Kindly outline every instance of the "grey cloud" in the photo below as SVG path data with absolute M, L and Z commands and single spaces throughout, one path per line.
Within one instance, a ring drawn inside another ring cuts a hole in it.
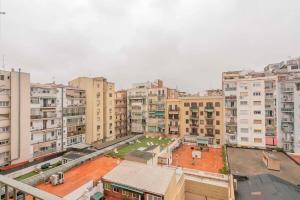
M 249 69 L 261 70 L 266 64 L 283 60 L 291 56 L 299 56 L 300 48 L 300 28 L 298 20 L 300 16 L 298 10 L 300 2 L 296 0 L 283 1 L 279 0 L 226 0 L 212 0 L 208 1 L 200 0 L 130 0 L 126 1 L 112 0 L 33 0 L 29 1 L 21 0 L 2 0 L 3 8 L 8 14 L 2 18 L 3 38 L 0 44 L 0 53 L 6 55 L 7 66 L 12 67 L 22 66 L 25 71 L 32 72 L 32 81 L 39 82 L 55 81 L 64 83 L 77 76 L 104 76 L 116 83 L 117 88 L 126 88 L 135 82 L 150 80 L 161 78 L 170 86 L 194 92 L 208 88 L 221 88 L 221 73 L 226 70 Z

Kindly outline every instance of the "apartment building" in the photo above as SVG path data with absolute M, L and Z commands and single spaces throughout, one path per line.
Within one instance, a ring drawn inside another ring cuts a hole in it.
M 128 90 L 128 101 L 127 105 L 128 111 L 128 130 L 133 133 L 139 133 L 139 134 L 147 132 L 150 133 L 156 133 L 165 134 L 165 110 L 166 100 L 172 98 L 176 98 L 179 96 L 179 92 L 175 89 L 171 89 L 163 85 L 163 81 L 159 80 L 155 80 L 157 81 L 142 83 L 134 84 L 132 88 Z
M 58 103 L 59 93 L 59 87 L 54 84 L 40 84 L 31 84 L 31 90 L 30 94 L 31 98 L 31 106 L 30 104 L 31 112 L 30 116 L 31 122 L 30 121 L 31 143 L 31 150 L 33 158 L 45 155 L 56 152 L 61 150 L 62 144 L 62 128 L 61 119 L 62 115 L 61 110 L 58 109 L 62 106 Z
M 54 153 L 65 150 L 73 145 L 80 143 L 85 143 L 85 91 L 80 89 L 53 83 L 45 84 L 40 84 L 31 84 L 31 147 L 32 157 L 34 158 L 52 153 Z
M 115 120 L 115 130 L 116 138 L 119 138 L 127 135 L 127 91 L 125 90 L 119 90 L 121 91 L 116 91 L 115 96 L 115 115 L 116 119 Z
M 70 86 L 82 89 L 86 91 L 86 142 L 89 144 L 99 141 L 98 142 L 110 141 L 115 139 L 115 87 L 114 83 L 108 82 L 106 78 L 100 77 L 91 78 L 87 77 L 79 77 L 69 82 Z
M 264 147 L 275 147 L 277 144 L 277 122 L 276 117 L 277 109 L 276 105 L 278 81 L 276 76 L 271 74 L 243 71 L 235 71 L 231 72 L 223 72 L 223 87 L 225 98 L 225 129 L 226 141 L 228 144 L 242 146 L 266 148 Z
M 129 133 L 136 134 L 143 134 L 147 129 L 147 124 L 146 120 L 148 119 L 148 89 L 152 87 L 150 82 L 145 82 L 147 83 L 140 83 L 134 84 L 132 88 L 128 89 L 127 94 L 127 117 L 128 125 L 127 123 L 128 128 L 127 129 Z
M 10 71 L 6 71 L 0 70 L 0 88 L 1 86 L 0 95 L 0 166 L 2 166 L 24 162 L 30 159 L 30 129 L 30 74 L 19 71 L 12 70 Z
M 212 91 L 208 91 L 206 95 L 200 96 L 188 96 L 180 97 L 176 99 L 168 99 L 166 105 L 166 112 L 167 112 L 165 120 L 166 120 L 166 133 L 169 134 L 181 136 L 187 135 L 191 135 L 207 137 L 210 145 L 220 145 L 224 144 L 224 116 L 223 112 L 224 106 L 224 97 L 222 92 L 218 90 L 218 92 L 213 93 Z
M 271 73 L 277 75 L 279 84 L 278 89 L 277 103 L 278 115 L 277 121 L 278 125 L 278 147 L 283 148 L 284 151 L 291 152 L 300 153 L 300 133 L 299 135 L 300 127 L 299 107 L 300 103 L 299 95 L 300 85 L 300 58 L 296 59 L 291 59 L 284 62 L 272 64 L 268 65 L 265 69 L 265 73 Z
M 63 103 L 62 101 L 63 107 L 63 128 L 64 138 L 66 138 L 66 141 L 64 141 L 66 148 L 71 147 L 77 144 L 86 143 L 86 138 L 85 140 L 86 134 L 86 95 L 85 90 L 68 86 L 67 86 L 63 88 L 63 99 L 62 97 Z

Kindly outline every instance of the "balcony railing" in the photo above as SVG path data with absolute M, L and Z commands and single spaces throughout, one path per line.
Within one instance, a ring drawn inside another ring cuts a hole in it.
M 281 108 L 281 111 L 284 112 L 294 112 L 294 108 Z
M 210 106 L 207 106 L 204 108 L 205 112 L 213 112 L 214 111 L 214 107 Z
M 295 90 L 293 88 L 285 87 L 280 89 L 283 91 L 281 92 L 293 92 Z

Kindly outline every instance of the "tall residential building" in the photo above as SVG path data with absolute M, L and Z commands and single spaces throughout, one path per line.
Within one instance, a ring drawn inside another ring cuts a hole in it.
M 63 88 L 63 128 L 64 138 L 67 138 L 64 144 L 66 148 L 71 147 L 74 145 L 82 143 L 86 143 L 86 112 L 86 94 L 85 90 L 80 89 L 73 87 L 67 86 Z
M 5 71 L 1 70 L 0 73 L 0 140 L 0 166 L 19 163 L 27 161 L 31 158 L 30 151 L 30 82 L 30 74 L 22 72 L 13 71 Z
M 120 90 L 115 92 L 115 118 L 116 116 L 115 123 L 115 130 L 116 138 L 119 138 L 127 135 L 127 91 L 125 90 Z
M 264 73 L 241 71 L 236 71 L 232 72 L 223 72 L 223 87 L 225 98 L 225 127 L 226 141 L 228 144 L 241 146 L 266 148 L 267 147 L 275 147 L 277 144 L 277 125 L 276 116 L 277 110 L 276 105 L 278 81 L 276 76 Z
M 181 136 L 188 135 L 193 135 L 198 136 L 207 137 L 210 145 L 220 145 L 224 144 L 224 112 L 223 114 L 224 106 L 224 97 L 221 91 L 218 90 L 218 92 L 214 93 L 210 90 L 206 95 L 200 96 L 190 96 L 180 97 L 176 99 L 168 99 L 166 105 L 166 133 L 168 134 Z
M 127 98 L 128 100 L 127 104 L 128 110 L 128 130 L 133 133 L 138 133 L 140 134 L 145 132 L 154 133 L 158 133 L 165 134 L 165 110 L 166 100 L 170 98 L 178 98 L 178 90 L 168 88 L 163 85 L 163 81 L 159 80 L 155 80 L 157 81 L 137 84 L 134 84 L 132 88 L 128 90 L 128 94 Z
M 147 131 L 147 125 L 146 121 L 148 117 L 148 90 L 151 86 L 151 82 L 145 82 L 147 83 L 142 83 L 134 84 L 132 88 L 128 89 L 127 94 L 127 106 L 128 132 L 134 134 L 141 134 Z
M 85 143 L 85 91 L 80 89 L 67 86 L 52 83 L 48 84 L 31 84 L 31 147 L 32 157 L 34 158 L 52 153 L 56 153 L 65 150 L 73 145 L 80 143 Z
M 61 123 L 61 110 L 59 110 L 60 106 L 58 101 L 59 95 L 59 88 L 54 84 L 31 84 L 31 123 L 30 123 L 32 155 L 33 158 L 45 155 L 59 151 L 61 146 L 62 146 L 61 139 L 62 128 Z
M 291 152 L 300 153 L 300 110 L 299 112 L 300 106 L 300 58 L 296 59 L 291 59 L 284 62 L 272 64 L 268 65 L 265 69 L 265 73 L 271 73 L 277 75 L 279 84 L 278 89 L 277 103 L 278 111 L 278 116 L 277 120 L 278 126 L 278 147 L 282 147 L 284 151 Z
M 69 82 L 69 85 L 78 88 L 82 89 L 86 91 L 86 142 L 90 144 L 99 141 L 101 142 L 108 141 L 115 139 L 115 87 L 114 83 L 108 82 L 105 78 L 101 77 L 90 78 L 88 77 L 79 77 Z

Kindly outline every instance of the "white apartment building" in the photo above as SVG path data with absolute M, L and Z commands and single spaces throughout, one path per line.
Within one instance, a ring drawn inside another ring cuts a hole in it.
M 59 151 L 62 145 L 61 142 L 61 135 L 62 131 L 61 124 L 61 108 L 59 111 L 60 106 L 58 101 L 59 95 L 59 88 L 54 84 L 31 84 L 31 121 L 30 125 L 31 137 L 31 150 L 33 158 L 45 155 L 51 153 Z
M 223 72 L 223 87 L 225 98 L 225 131 L 226 143 L 239 146 L 241 146 L 265 148 L 267 146 L 274 147 L 277 145 L 276 124 L 276 94 L 277 76 L 267 76 L 263 73 L 259 73 L 242 71 L 237 71 L 235 72 Z
M 127 108 L 128 132 L 134 134 L 141 134 L 147 131 L 147 127 L 148 111 L 148 90 L 151 86 L 151 82 L 147 82 L 145 83 L 138 83 L 133 85 L 133 87 L 127 90 Z
M 49 83 L 51 84 L 31 84 L 31 121 L 30 125 L 31 129 L 31 153 L 33 158 L 34 158 L 65 150 L 75 144 L 81 143 L 85 143 L 85 91 L 77 88 Z
M 22 72 L 13 71 L 5 71 L 1 70 L 0 73 L 0 142 L 0 166 L 2 166 L 24 162 L 31 158 L 29 146 L 30 146 L 30 79 L 30 74 Z

